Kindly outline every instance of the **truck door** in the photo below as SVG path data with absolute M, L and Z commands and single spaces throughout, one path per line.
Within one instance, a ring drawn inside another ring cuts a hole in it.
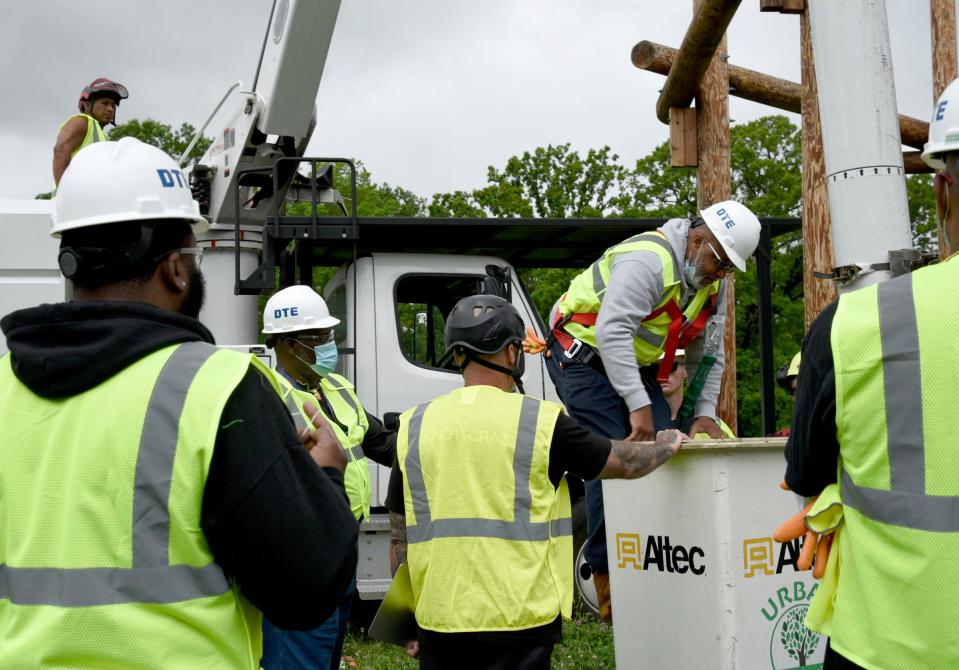
M 444 337 L 445 317 L 460 298 L 490 291 L 486 265 L 505 265 L 503 260 L 485 257 L 397 254 L 375 254 L 375 296 L 377 407 L 381 416 L 388 412 L 400 412 L 462 386 L 462 377 L 449 359 L 444 357 L 446 346 Z M 523 382 L 527 393 L 544 398 L 544 370 L 541 357 L 527 356 Z M 523 291 L 516 282 L 515 273 L 511 273 L 513 282 L 512 301 L 527 324 L 537 323 Z M 378 488 L 382 501 L 386 494 L 386 478 L 381 476 Z M 366 364 L 358 357 L 356 363 L 358 370 Z

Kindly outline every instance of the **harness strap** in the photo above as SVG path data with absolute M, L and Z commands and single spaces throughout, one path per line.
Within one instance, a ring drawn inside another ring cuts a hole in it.
M 711 296 L 709 304 L 704 306 L 702 310 L 692 322 L 686 322 L 683 327 L 680 335 L 679 348 L 684 348 L 690 343 L 697 338 L 704 329 L 709 319 L 715 314 L 718 293 Z
M 683 314 L 675 300 L 671 300 L 649 314 L 643 321 L 650 321 L 665 313 L 669 316 L 670 320 L 664 345 L 664 354 L 657 372 L 657 381 L 667 382 L 676 353 L 677 348 L 684 348 L 699 336 L 715 312 L 718 294 L 713 294 L 709 300 L 709 304 L 704 307 L 693 321 L 684 321 Z M 572 322 L 588 327 L 594 327 L 599 316 L 595 313 L 573 313 L 565 316 L 558 314 L 550 334 L 567 351 L 575 340 L 563 328 L 566 323 Z

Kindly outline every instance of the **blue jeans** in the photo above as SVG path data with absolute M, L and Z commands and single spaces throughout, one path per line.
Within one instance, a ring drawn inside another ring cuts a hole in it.
M 338 609 L 320 626 L 310 631 L 293 631 L 276 628 L 265 617 L 263 621 L 263 656 L 260 666 L 265 670 L 338 670 L 356 582 L 354 577 Z
M 596 367 L 565 358 L 562 346 L 554 340 L 551 347 L 552 356 L 546 360 L 547 368 L 554 385 L 570 416 L 588 430 L 612 439 L 623 439 L 630 433 L 629 412 L 624 401 L 611 385 L 600 363 Z M 601 480 L 585 481 L 587 528 L 584 557 L 594 572 L 608 573 L 608 563 L 606 550 L 606 537 Z M 644 384 L 651 401 L 655 430 L 661 430 L 672 427 L 671 413 L 660 386 L 653 378 L 655 373 L 650 369 L 644 371 Z

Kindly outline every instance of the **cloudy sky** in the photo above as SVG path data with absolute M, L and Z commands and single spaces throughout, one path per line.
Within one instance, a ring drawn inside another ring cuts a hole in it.
M 691 17 L 691 0 L 343 0 L 318 99 L 318 122 L 309 154 L 354 156 L 366 163 L 375 180 L 403 186 L 423 195 L 484 185 L 487 165 L 502 166 L 509 157 L 538 146 L 568 142 L 580 150 L 610 145 L 627 166 L 667 138 L 669 130 L 655 119 L 655 103 L 663 77 L 636 69 L 629 60 L 631 46 L 644 39 L 678 47 Z M 272 0 L 166 0 L 160 4 L 138 0 L 79 0 L 69 3 L 33 0 L 7 10 L 0 28 L 0 84 L 7 95 L 0 118 L 0 198 L 27 198 L 50 188 L 52 148 L 59 124 L 73 112 L 81 87 L 99 75 L 125 83 L 132 93 L 119 110 L 119 121 L 149 117 L 175 125 L 185 121 L 200 125 L 232 81 L 251 83 Z M 932 105 L 928 3 L 924 0 L 887 0 L 899 111 L 926 120 Z M 759 0 L 744 0 L 728 32 L 730 63 L 799 81 L 798 16 L 758 13 Z M 769 112 L 765 107 L 731 98 L 731 119 L 742 123 Z

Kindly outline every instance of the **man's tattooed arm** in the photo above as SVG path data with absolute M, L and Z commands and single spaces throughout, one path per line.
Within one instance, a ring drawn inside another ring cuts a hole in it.
M 406 562 L 407 558 L 407 536 L 405 516 L 391 512 L 389 513 L 390 526 L 390 559 L 391 571 L 394 576 L 400 564 Z
M 678 451 L 682 444 L 683 434 L 677 430 L 665 430 L 657 433 L 655 441 L 642 443 L 616 440 L 612 440 L 612 447 L 606 465 L 600 473 L 598 479 L 633 479 L 645 476 L 653 471 L 665 462 Z

